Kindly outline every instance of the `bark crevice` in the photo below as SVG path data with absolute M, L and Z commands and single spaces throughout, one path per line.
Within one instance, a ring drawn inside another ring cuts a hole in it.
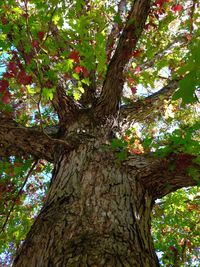
M 13 266 L 18 267 L 29 266 L 46 267 L 51 260 L 51 266 L 124 266 L 143 266 L 148 267 L 159 266 L 157 258 L 153 249 L 152 239 L 150 233 L 150 216 L 152 205 L 152 198 L 138 180 L 134 174 L 124 173 L 119 162 L 113 162 L 113 157 L 107 152 L 103 152 L 96 149 L 90 145 L 88 146 L 81 145 L 77 150 L 69 155 L 64 155 L 49 191 L 44 207 L 35 222 Z

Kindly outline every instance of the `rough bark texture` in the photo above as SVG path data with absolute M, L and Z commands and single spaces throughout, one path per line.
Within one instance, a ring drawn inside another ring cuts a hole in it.
M 132 4 L 125 24 L 120 34 L 116 48 L 108 65 L 107 72 L 100 94 L 96 91 L 95 72 L 90 74 L 93 82 L 86 88 L 86 92 L 81 99 L 79 105 L 70 97 L 66 93 L 66 85 L 63 81 L 58 83 L 51 103 L 59 119 L 58 131 L 52 135 L 47 132 L 18 125 L 13 119 L 6 118 L 0 114 L 0 156 L 13 156 L 31 155 L 36 158 L 43 158 L 54 163 L 53 177 L 45 203 L 25 241 L 19 250 L 13 265 L 15 267 L 74 267 L 78 266 L 105 267 L 123 266 L 138 267 L 150 267 L 159 266 L 158 260 L 154 251 L 150 232 L 151 212 L 154 200 L 179 188 L 198 184 L 187 173 L 187 168 L 193 165 L 193 157 L 189 155 L 170 155 L 164 159 L 155 158 L 150 155 L 135 155 L 122 162 L 116 160 L 116 156 L 108 144 L 113 137 L 112 133 L 115 125 L 130 124 L 132 119 L 140 121 L 147 119 L 152 108 L 161 104 L 160 95 L 168 99 L 177 87 L 177 81 L 172 81 L 157 93 L 153 94 L 142 101 L 138 101 L 120 109 L 121 96 L 124 83 L 124 70 L 137 44 L 147 19 L 152 1 L 148 0 L 134 0 Z M 24 51 L 25 43 L 20 40 L 17 50 L 26 63 L 27 54 L 31 60 L 35 55 L 32 48 L 29 55 Z M 59 30 L 53 25 L 51 31 L 56 43 L 59 37 Z M 15 39 L 15 32 L 11 29 L 7 39 L 12 43 Z M 170 162 L 176 167 L 176 173 L 169 168 Z M 41 66 L 41 71 L 47 71 L 51 66 Z M 32 71 L 38 76 L 38 68 Z
M 134 0 L 132 7 L 127 18 L 126 24 L 120 37 L 117 47 L 108 67 L 107 73 L 102 90 L 101 95 L 95 106 L 95 111 L 97 114 L 98 118 L 102 118 L 102 115 L 114 115 L 119 108 L 119 104 L 124 83 L 123 71 L 125 66 L 130 59 L 131 55 L 135 48 L 138 40 L 141 34 L 149 12 L 150 8 L 150 0 Z
M 52 162 L 54 161 L 54 151 L 58 145 L 62 144 L 63 149 L 67 150 L 71 150 L 76 144 L 72 142 L 70 137 L 70 140 L 65 140 L 57 139 L 57 132 L 52 134 L 51 129 L 40 131 L 42 130 L 37 128 L 25 127 L 20 125 L 15 121 L 11 119 L 4 118 L 0 116 L 0 156 L 4 157 L 13 156 L 31 155 L 36 158 L 42 158 Z
M 52 138 L 41 132 L 16 125 L 13 121 L 2 124 L 0 132 L 0 143 L 10 143 L 12 149 L 14 141 L 26 154 L 32 153 L 37 156 L 53 159 L 54 167 L 52 182 L 44 206 L 31 229 L 14 262 L 13 267 L 45 267 L 50 266 L 55 267 L 74 266 L 120 266 L 153 267 L 159 265 L 153 246 L 152 238 L 150 232 L 152 207 L 155 199 L 186 185 L 197 185 L 196 181 L 189 177 L 186 171 L 187 167 L 192 166 L 194 157 L 189 155 L 172 155 L 164 159 L 155 158 L 151 155 L 132 155 L 124 161 L 116 160 L 116 152 L 112 151 L 109 142 L 114 121 L 107 120 L 107 124 L 97 125 L 92 120 L 92 115 L 86 112 L 79 114 L 76 122 L 67 128 L 61 139 Z M 170 170 L 169 163 L 176 164 L 176 173 Z M 69 139 L 75 145 L 71 147 Z
M 56 165 L 52 182 L 44 207 L 35 222 L 27 238 L 14 262 L 14 267 L 38 267 L 55 266 L 59 267 L 70 266 L 143 266 L 148 267 L 159 266 L 157 258 L 153 249 L 152 239 L 150 233 L 150 216 L 152 205 L 152 197 L 144 187 L 139 178 L 138 173 L 142 173 L 142 169 L 141 165 L 133 174 L 129 167 L 123 165 L 117 161 L 112 153 L 103 150 L 100 146 L 96 147 L 95 144 L 81 145 L 77 150 L 72 152 L 69 155 L 61 154 Z

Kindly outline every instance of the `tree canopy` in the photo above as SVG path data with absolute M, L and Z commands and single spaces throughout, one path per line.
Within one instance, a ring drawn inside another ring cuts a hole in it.
M 200 159 L 200 123 L 199 119 L 200 79 L 200 7 L 197 0 L 176 1 L 166 0 L 107 1 L 101 0 L 44 0 L 5 0 L 0 3 L 0 212 L 0 250 L 3 266 L 9 266 L 16 249 L 24 238 L 43 202 L 49 184 L 53 161 L 51 149 L 44 150 L 44 146 L 54 147 L 61 142 L 66 150 L 76 145 L 77 139 L 71 136 L 69 142 L 57 138 L 58 128 L 61 133 L 68 123 L 76 119 L 78 113 L 92 110 L 95 122 L 115 117 L 120 118 L 120 128 L 118 124 L 109 147 L 116 152 L 117 160 L 125 160 L 128 154 L 139 155 L 153 154 L 157 158 L 167 157 L 172 162 L 170 168 L 181 175 L 186 167 L 187 174 L 195 180 L 194 185 L 198 183 Z M 156 202 L 153 214 L 152 231 L 163 266 L 191 266 L 198 263 L 199 249 L 199 238 L 198 211 L 199 190 L 196 186 L 191 189 L 182 189 Z M 38 144 L 37 149 L 29 144 L 33 141 Z M 183 186 L 192 185 L 183 181 Z M 21 150 L 22 139 L 25 141 Z

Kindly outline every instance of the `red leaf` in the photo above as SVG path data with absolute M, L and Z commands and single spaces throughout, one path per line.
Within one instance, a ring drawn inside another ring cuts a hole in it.
M 17 72 L 17 68 L 16 63 L 11 61 L 12 62 L 9 62 L 7 66 L 9 73 L 13 75 L 14 76 L 16 76 Z
M 81 71 L 82 73 L 82 67 L 81 66 L 77 66 L 75 69 L 75 71 L 78 75 Z
M 141 56 L 142 50 L 135 50 L 132 54 L 133 57 L 137 58 Z
M 135 95 L 137 91 L 137 88 L 136 87 L 132 87 L 131 90 L 132 94 Z
M 183 6 L 179 4 L 175 4 L 177 5 L 172 6 L 171 10 L 172 8 L 172 11 L 176 12 L 180 12 L 183 8 Z
M 155 3 L 155 5 L 162 7 L 166 1 L 167 2 L 169 1 L 165 0 L 157 0 Z
M 176 251 L 178 249 L 174 246 L 170 246 L 169 249 L 172 251 Z
M 84 76 L 84 77 L 88 77 L 89 73 L 87 69 L 86 68 L 81 66 L 77 66 L 75 69 L 75 72 L 78 74 L 82 72 Z
M 6 72 L 3 74 L 3 78 L 8 79 L 13 77 L 13 74 L 8 72 Z
M 130 148 L 130 153 L 138 155 L 143 153 L 140 149 L 136 148 Z
M 40 31 L 37 33 L 37 35 L 40 41 L 42 41 L 44 37 L 45 33 L 46 32 Z
M 88 77 L 89 75 L 89 74 L 88 70 L 84 67 L 82 67 L 82 70 L 84 77 Z
M 69 54 L 69 58 L 74 60 L 74 62 L 79 63 L 80 59 L 79 56 L 79 52 L 77 51 L 73 51 Z
M 134 82 L 134 79 L 131 77 L 129 77 L 128 80 L 130 84 Z M 131 70 L 131 69 L 130 68 L 130 70 Z
M 38 42 L 35 40 L 34 39 L 31 43 L 32 47 L 38 47 Z
M 25 85 L 31 84 L 32 82 L 32 77 L 31 75 L 27 75 L 24 70 L 23 70 L 19 72 L 17 79 L 18 83 Z
M 9 85 L 9 82 L 8 81 L 3 79 L 4 80 L 0 80 L 0 92 L 2 92 L 6 91 Z
M 5 104 L 9 104 L 10 102 L 10 94 L 7 90 L 4 95 L 2 97 L 2 102 Z

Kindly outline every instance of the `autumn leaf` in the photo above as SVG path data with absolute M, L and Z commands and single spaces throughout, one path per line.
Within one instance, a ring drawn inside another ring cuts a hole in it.
M 141 56 L 142 52 L 142 50 L 135 50 L 132 54 L 133 57 L 137 58 Z
M 10 94 L 7 90 L 2 97 L 2 102 L 5 104 L 9 104 L 10 102 Z
M 183 10 L 183 6 L 179 4 L 175 4 L 177 5 L 173 5 L 171 9 L 173 10 L 171 11 L 177 12 L 181 12 L 179 11 Z
M 34 48 L 38 47 L 38 42 L 36 40 L 32 40 L 31 44 L 33 48 L 34 46 Z
M 78 75 L 81 71 L 82 73 L 82 67 L 81 66 L 77 66 L 75 69 L 75 71 Z
M 79 53 L 78 51 L 72 51 L 69 55 L 69 59 L 72 59 L 74 62 L 79 63 L 80 60 Z
M 132 95 L 135 95 L 137 91 L 137 88 L 136 87 L 132 87 L 131 89 Z
M 32 77 L 31 75 L 27 75 L 25 71 L 23 70 L 21 71 L 20 71 L 17 77 L 18 84 L 19 83 L 25 85 L 31 84 L 32 82 Z
M 6 91 L 7 87 L 8 89 L 9 83 L 8 81 L 3 79 L 4 80 L 0 80 L 0 92 L 2 92 Z
M 18 75 L 17 74 L 17 70 L 18 72 L 17 67 L 17 66 L 15 62 L 11 61 L 10 61 L 7 66 L 9 74 L 13 75 L 14 76 Z
M 169 2 L 169 0 L 156 0 L 155 5 L 161 7 L 167 2 Z
M 45 35 L 45 32 L 41 31 L 40 30 L 37 34 L 38 37 L 40 41 L 42 41 Z

